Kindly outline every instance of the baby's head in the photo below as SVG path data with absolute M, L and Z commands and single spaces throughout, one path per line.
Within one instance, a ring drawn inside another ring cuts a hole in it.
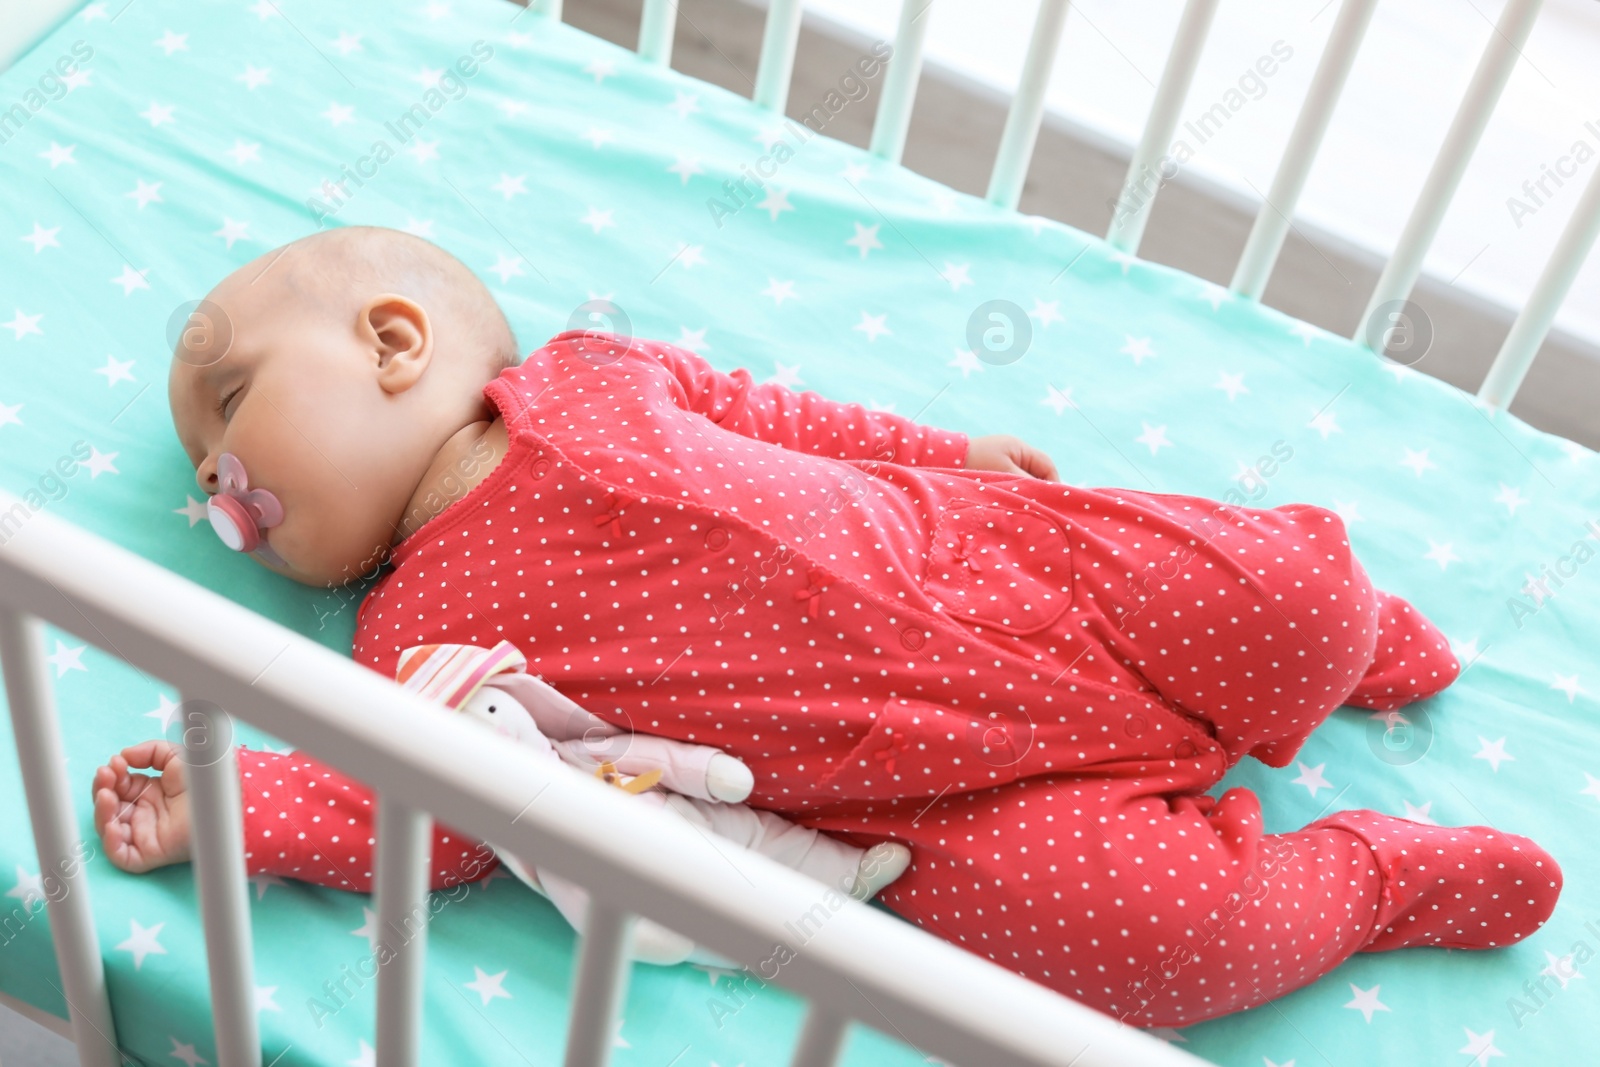
M 219 492 L 219 457 L 228 452 L 242 464 L 250 489 L 265 489 L 282 504 L 282 520 L 266 532 L 271 569 L 309 585 L 342 583 L 372 569 L 395 543 L 412 496 L 445 442 L 464 428 L 492 417 L 482 387 L 518 360 L 513 332 L 488 290 L 464 264 L 432 243 L 399 231 L 369 227 L 347 227 L 313 234 L 267 254 L 232 273 L 211 292 L 178 341 L 169 377 L 169 398 L 178 438 L 195 467 L 198 484 L 208 495 Z

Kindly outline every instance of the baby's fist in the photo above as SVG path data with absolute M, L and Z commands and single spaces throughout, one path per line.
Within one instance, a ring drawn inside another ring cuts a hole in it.
M 124 749 L 96 772 L 93 782 L 94 822 L 107 856 L 116 867 L 131 873 L 141 873 L 164 866 L 188 861 L 190 832 L 186 772 L 179 747 L 165 740 L 151 740 Z M 134 774 L 132 768 L 156 770 L 156 775 Z
M 967 469 L 982 470 L 1022 474 L 1046 480 L 1059 480 L 1054 464 L 1044 452 L 1011 435 L 996 434 L 975 438 L 970 441 L 965 463 Z

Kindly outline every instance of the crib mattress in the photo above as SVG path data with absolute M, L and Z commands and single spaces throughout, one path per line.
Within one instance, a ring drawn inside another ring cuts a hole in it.
M 1294 829 L 1329 810 L 1358 806 L 1450 824 L 1487 822 L 1537 838 L 1565 867 L 1567 888 L 1551 924 L 1523 945 L 1490 953 L 1419 950 L 1358 958 L 1313 986 L 1237 1016 L 1162 1035 L 1202 1056 L 1231 1065 L 1567 1062 L 1596 1014 L 1598 982 L 1578 977 L 1600 945 L 1600 723 L 1600 563 L 1600 460 L 1583 448 L 1483 410 L 1459 390 L 1185 274 L 1116 254 L 1098 239 L 1052 221 L 998 210 L 827 138 L 827 121 L 842 108 L 874 106 L 842 92 L 812 103 L 818 134 L 570 28 L 492 0 L 407 5 L 264 0 L 252 6 L 147 0 L 82 8 L 0 78 L 0 108 L 16 102 L 0 153 L 0 486 L 344 652 L 355 615 L 347 598 L 283 582 L 223 548 L 208 528 L 164 399 L 170 324 L 230 268 L 321 225 L 367 223 L 413 229 L 449 247 L 488 281 L 526 348 L 586 321 L 683 343 L 714 363 L 974 434 L 1012 432 L 1051 452 L 1068 482 L 1196 494 L 1263 505 L 1305 500 L 1339 509 L 1369 572 L 1437 620 L 1468 667 L 1458 685 L 1391 724 L 1344 709 L 1281 771 L 1246 762 L 1224 782 L 1260 791 L 1270 831 Z M 547 903 L 504 877 L 435 900 L 426 993 L 425 1063 L 557 1063 L 574 939 Z M 252 891 L 259 1015 L 267 1060 L 283 1067 L 373 1062 L 369 898 L 264 879 Z M 88 874 L 121 1043 L 142 1063 L 214 1062 L 202 941 L 189 868 L 128 877 L 95 853 Z M 730 972 L 686 966 L 636 969 L 614 1049 L 618 1064 L 784 1063 L 802 1015 L 796 999 Z M 87 787 L 94 768 L 118 747 L 162 733 L 176 693 L 68 632 L 47 635 L 83 835 L 93 840 Z M 0 992 L 65 1017 L 28 828 L 17 816 L 0 820 Z M 856 1026 L 845 1062 L 878 1065 L 922 1060 L 892 1035 Z M 23 810 L 13 745 L 0 737 L 0 811 Z M 591 300 L 610 300 L 622 314 L 586 320 Z M 244 743 L 282 747 L 269 735 L 245 729 Z

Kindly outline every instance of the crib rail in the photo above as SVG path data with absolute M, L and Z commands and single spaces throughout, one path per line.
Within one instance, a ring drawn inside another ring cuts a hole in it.
M 1509 0 L 1491 34 L 1470 83 L 1405 226 L 1352 337 L 1368 346 L 1374 336 L 1387 338 L 1391 313 L 1408 301 L 1437 232 L 1542 6 L 1542 0 Z M 1229 286 L 1245 299 L 1260 301 L 1289 231 L 1296 206 L 1373 15 L 1378 0 L 1345 0 Z M 1133 153 L 1105 239 L 1119 250 L 1136 255 L 1163 179 L 1162 171 L 1219 0 L 1187 0 L 1149 114 Z M 1600 231 L 1599 193 L 1580 204 L 1480 390 L 1479 397 L 1490 409 L 1509 406 Z M 998 207 L 1017 207 L 1044 114 L 1044 93 L 1068 16 L 1069 0 L 1038 0 L 1038 11 L 985 196 Z M 934 0 L 902 0 L 895 42 L 875 116 L 869 151 L 891 162 L 900 162 L 904 149 Z M 788 97 L 801 13 L 801 0 L 770 0 L 754 101 L 782 113 Z M 644 0 L 639 54 L 659 64 L 669 63 L 676 0 Z M 560 18 L 560 0 L 532 0 L 532 9 Z
M 242 822 L 228 725 L 235 719 L 257 724 L 374 787 L 380 802 L 376 864 L 379 918 L 397 924 L 424 895 L 430 814 L 476 836 L 539 856 L 551 869 L 590 888 L 593 918 L 581 948 L 567 1047 L 567 1064 L 605 1064 L 626 978 L 622 938 L 632 915 L 647 915 L 718 952 L 755 965 L 791 939 L 784 922 L 816 905 L 817 883 L 752 852 L 716 849 L 693 829 L 588 777 L 492 737 L 333 651 L 58 518 L 41 511 L 0 548 L 0 651 L 41 869 L 60 870 L 81 839 L 70 796 L 85 785 L 67 778 L 39 633 L 42 619 L 173 685 L 201 709 L 192 719 L 185 704 L 185 747 L 195 775 L 195 866 L 204 919 L 219 1067 L 259 1067 L 262 1053 L 253 1028 L 249 910 L 239 836 Z M 773 980 L 812 1002 L 794 1062 L 810 1066 L 834 1063 L 848 1021 L 865 1021 L 946 1062 L 985 1065 L 1195 1065 L 1197 1059 L 866 906 L 848 902 L 799 949 Z M 67 893 L 47 905 L 76 1041 L 85 1067 L 119 1064 L 86 878 L 78 869 Z M 418 1063 L 424 935 L 378 972 L 379 1067 Z M 0 515 L 19 503 L 0 491 Z

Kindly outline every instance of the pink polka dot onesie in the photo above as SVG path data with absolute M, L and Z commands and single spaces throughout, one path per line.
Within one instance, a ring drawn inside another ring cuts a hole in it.
M 513 642 L 538 674 L 598 716 L 628 729 L 718 747 L 746 761 L 757 781 L 749 803 L 864 845 L 891 838 L 910 845 L 914 864 L 880 899 L 907 920 L 1067 995 L 1140 1025 L 1180 1025 L 1252 1006 L 1315 980 L 1352 954 L 1421 944 L 1479 948 L 1516 942 L 1545 922 L 1561 885 L 1557 864 L 1532 841 L 1483 827 L 1439 828 L 1368 812 L 1337 813 L 1292 834 L 1266 835 L 1254 793 L 1205 794 L 1245 754 L 1282 767 L 1338 704 L 1393 710 L 1447 687 L 1460 670 L 1440 632 L 1405 601 L 1372 588 L 1335 514 L 1307 504 L 1255 510 L 1182 495 L 1097 489 L 964 468 L 967 436 L 716 369 L 672 344 L 567 331 L 484 388 L 508 426 L 509 452 L 488 477 L 402 544 L 360 608 L 355 660 L 393 678 L 401 651 L 417 644 Z M 241 753 L 250 868 L 358 890 L 371 885 L 372 794 L 301 754 Z M 435 886 L 483 876 L 493 862 L 478 844 L 440 827 L 435 845 Z

